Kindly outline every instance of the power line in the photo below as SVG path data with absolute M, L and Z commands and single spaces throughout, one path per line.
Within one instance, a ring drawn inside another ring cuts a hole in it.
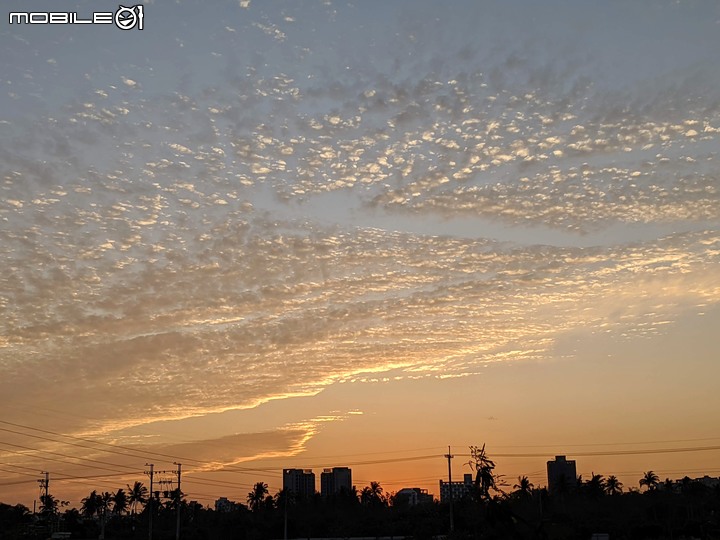
M 354 466 L 371 465 L 404 462 L 443 458 L 444 454 L 431 454 L 433 455 L 416 456 L 397 458 L 393 458 L 373 460 L 350 462 L 343 462 L 343 465 L 348 466 Z M 325 464 L 299 465 L 295 465 L 296 468 L 321 468 L 331 466 L 326 463 Z
M 23 484 L 36 484 L 36 479 L 32 479 L 34 480 L 19 480 L 17 481 L 0 483 L 0 487 L 4 487 Z
M 76 436 L 68 435 L 52 431 L 0 420 L 1 424 L 9 425 L 24 429 L 85 442 L 110 448 L 107 452 L 147 460 L 148 454 L 163 457 L 174 460 L 180 460 L 206 466 L 209 463 L 190 458 L 146 450 L 139 450 L 121 445 L 106 443 Z M 62 444 L 66 444 L 99 451 L 100 449 L 66 441 L 61 441 L 27 433 L 19 432 L 5 428 L 0 428 L 0 430 L 24 436 L 27 436 Z M 268 469 L 233 466 L 228 466 L 221 469 L 225 471 L 236 472 L 243 474 L 253 474 L 259 472 L 265 473 L 274 472 L 276 469 Z
M 637 445 L 660 444 L 707 441 L 720 440 L 720 437 L 706 437 L 704 438 L 682 439 L 677 439 L 654 441 L 624 442 L 600 443 L 559 444 L 549 445 L 498 445 L 494 448 L 538 448 L 561 447 L 565 448 L 578 447 L 605 446 L 626 446 Z
M 42 461 L 49 461 L 61 463 L 65 465 L 71 465 L 80 466 L 83 464 L 73 463 L 69 462 L 66 460 L 59 459 L 46 456 L 42 456 Z M 5 449 L 2 449 L 3 452 L 17 454 L 27 456 L 28 454 L 27 452 L 23 452 Z M 102 470 L 114 471 L 110 469 L 104 467 L 100 467 L 93 465 L 87 465 L 87 467 Z M 26 467 L 23 468 L 31 470 L 37 470 Z M 37 450 L 32 450 L 33 452 L 37 452 Z M 71 458 L 74 459 L 81 459 L 79 458 Z M 1 442 L 0 444 L 7 444 Z M 130 473 L 126 473 L 129 475 Z
M 30 437 L 59 444 L 75 446 L 96 451 L 100 451 L 119 454 L 120 455 L 126 455 L 130 457 L 136 457 L 144 459 L 144 456 L 132 453 L 127 453 L 113 452 L 78 443 L 66 441 L 62 441 L 28 433 L 25 433 L 0 427 L 0 431 L 8 432 L 26 437 Z M 93 443 L 97 445 L 102 443 Z
M 89 458 L 82 458 L 45 450 L 40 450 L 16 444 L 4 442 L 0 442 L 1 444 L 30 451 L 36 453 L 42 452 L 43 454 L 50 454 L 66 458 L 77 461 L 85 461 L 99 464 L 127 469 L 136 473 L 136 469 L 125 465 L 109 463 Z M 90 467 L 101 469 L 104 468 L 90 465 Z M 45 456 L 43 455 L 41 459 L 45 459 Z M 116 468 L 114 472 L 118 472 Z M 110 468 L 105 470 L 111 470 Z
M 37 468 L 26 467 L 9 463 L 0 463 L 0 465 L 8 466 L 35 472 L 34 473 L 33 476 L 35 476 L 37 472 Z
M 13 474 L 19 475 L 30 476 L 34 478 L 37 476 L 37 472 L 36 474 L 26 473 L 27 472 L 9 470 L 9 469 L 0 468 L 0 471 L 7 472 Z
M 550 456 L 563 454 L 570 454 L 575 457 L 619 456 L 626 455 L 639 455 L 669 453 L 679 453 L 720 450 L 720 446 L 696 446 L 694 447 L 668 448 L 658 449 L 648 449 L 626 450 L 588 452 L 574 452 L 570 453 L 566 452 L 522 453 L 493 453 L 493 458 L 513 458 L 551 457 Z M 462 457 L 471 457 L 471 454 L 463 454 Z

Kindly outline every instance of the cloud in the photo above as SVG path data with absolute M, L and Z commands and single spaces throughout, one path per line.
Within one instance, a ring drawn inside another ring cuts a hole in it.
M 623 71 L 608 51 L 633 45 L 628 32 L 619 44 L 593 42 L 594 31 L 563 23 L 569 33 L 538 35 L 526 21 L 515 21 L 528 32 L 520 40 L 493 27 L 477 32 L 477 18 L 434 13 L 432 18 L 395 13 L 371 25 L 357 7 L 332 5 L 291 7 L 273 19 L 254 7 L 233 20 L 198 21 L 198 29 L 230 28 L 236 31 L 187 32 L 185 50 L 193 50 L 192 63 L 158 55 L 152 72 L 108 49 L 88 47 L 84 57 L 62 40 L 24 42 L 2 36 L 12 54 L 12 93 L 0 136 L 0 257 L 3 269 L 0 279 L 0 393 L 8 407 L 27 405 L 66 415 L 37 422 L 61 422 L 66 432 L 118 436 L 134 427 L 253 407 L 275 400 L 313 394 L 341 381 L 468 376 L 491 362 L 547 361 L 562 336 L 590 327 L 614 339 L 666 333 L 683 314 L 717 304 L 718 232 L 717 144 L 720 125 L 714 56 L 696 67 L 684 65 L 700 50 L 715 50 L 683 29 L 687 41 L 665 60 Z M 263 453 L 298 451 L 323 423 L 315 417 L 308 422 L 175 444 L 172 450 L 226 463 L 250 459 L 249 446 Z M 517 245 L 493 240 L 487 223 L 529 232 Z M 462 235 L 442 236 L 428 224 L 467 218 L 471 226 Z M 89 78 L 72 87 L 67 58 L 85 59 Z M 581 234 L 608 232 L 599 246 L 573 247 Z M 546 245 L 542 235 L 548 229 L 560 230 L 569 247 Z M 142 34 L 143 58 L 168 46 Z M 644 242 L 629 243 L 624 235 L 638 224 L 646 225 Z M 445 31 L 434 15 L 453 18 Z M 21 56 L 43 59 L 19 68 Z M 53 47 L 58 64 L 44 62 Z M 73 95 L 42 92 L 52 86 Z

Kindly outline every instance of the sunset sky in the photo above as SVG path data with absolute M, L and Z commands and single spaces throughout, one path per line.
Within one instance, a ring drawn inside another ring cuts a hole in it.
M 34 505 L 42 472 L 50 472 L 50 493 L 76 507 L 91 490 L 112 491 L 146 478 L 147 462 L 164 471 L 183 463 L 183 492 L 206 505 L 223 496 L 243 503 L 255 481 L 279 490 L 282 467 L 313 468 L 318 478 L 323 467 L 350 466 L 358 489 L 376 480 L 389 492 L 419 486 L 438 496 L 438 480 L 447 476 L 447 446 L 454 452 L 453 475 L 468 473 L 468 446 L 484 444 L 511 488 L 519 474 L 546 485 L 545 461 L 560 453 L 577 460 L 579 474 L 616 474 L 628 490 L 650 468 L 663 479 L 720 474 L 720 6 L 715 0 L 589 1 L 270 0 L 149 2 L 144 5 L 144 30 L 121 30 L 112 25 L 10 25 L 9 11 L 115 11 L 118 2 L 4 1 L 0 47 L 0 502 Z

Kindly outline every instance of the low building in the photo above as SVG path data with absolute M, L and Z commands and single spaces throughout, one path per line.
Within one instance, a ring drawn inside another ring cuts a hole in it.
M 394 504 L 399 505 L 414 506 L 422 504 L 433 503 L 433 496 L 426 490 L 419 488 L 403 488 L 396 493 L 394 497 Z
M 223 513 L 228 513 L 233 512 L 237 510 L 241 507 L 241 504 L 229 500 L 225 497 L 221 497 L 216 500 L 214 506 L 216 512 Z
M 440 502 L 447 502 L 452 496 L 452 500 L 459 500 L 471 494 L 472 492 L 474 481 L 471 473 L 464 474 L 463 481 L 444 482 L 443 480 L 439 480 L 440 496 Z
M 705 475 L 702 477 L 693 479 L 693 481 L 703 485 L 708 488 L 715 488 L 720 485 L 720 477 L 712 477 Z

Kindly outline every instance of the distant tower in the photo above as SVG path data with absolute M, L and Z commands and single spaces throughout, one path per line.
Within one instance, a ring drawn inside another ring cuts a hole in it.
M 556 456 L 555 460 L 547 461 L 548 490 L 551 493 L 562 491 L 564 487 L 565 491 L 575 488 L 577 479 L 576 468 L 576 464 L 575 460 L 568 460 L 564 456 Z
M 325 469 L 321 474 L 321 493 L 323 497 L 327 498 L 342 492 L 350 493 L 352 489 L 352 473 L 350 468 L 346 467 L 335 467 L 331 469 Z
M 310 469 L 283 469 L 283 490 L 287 493 L 293 494 L 301 498 L 311 498 L 315 493 L 315 474 Z

